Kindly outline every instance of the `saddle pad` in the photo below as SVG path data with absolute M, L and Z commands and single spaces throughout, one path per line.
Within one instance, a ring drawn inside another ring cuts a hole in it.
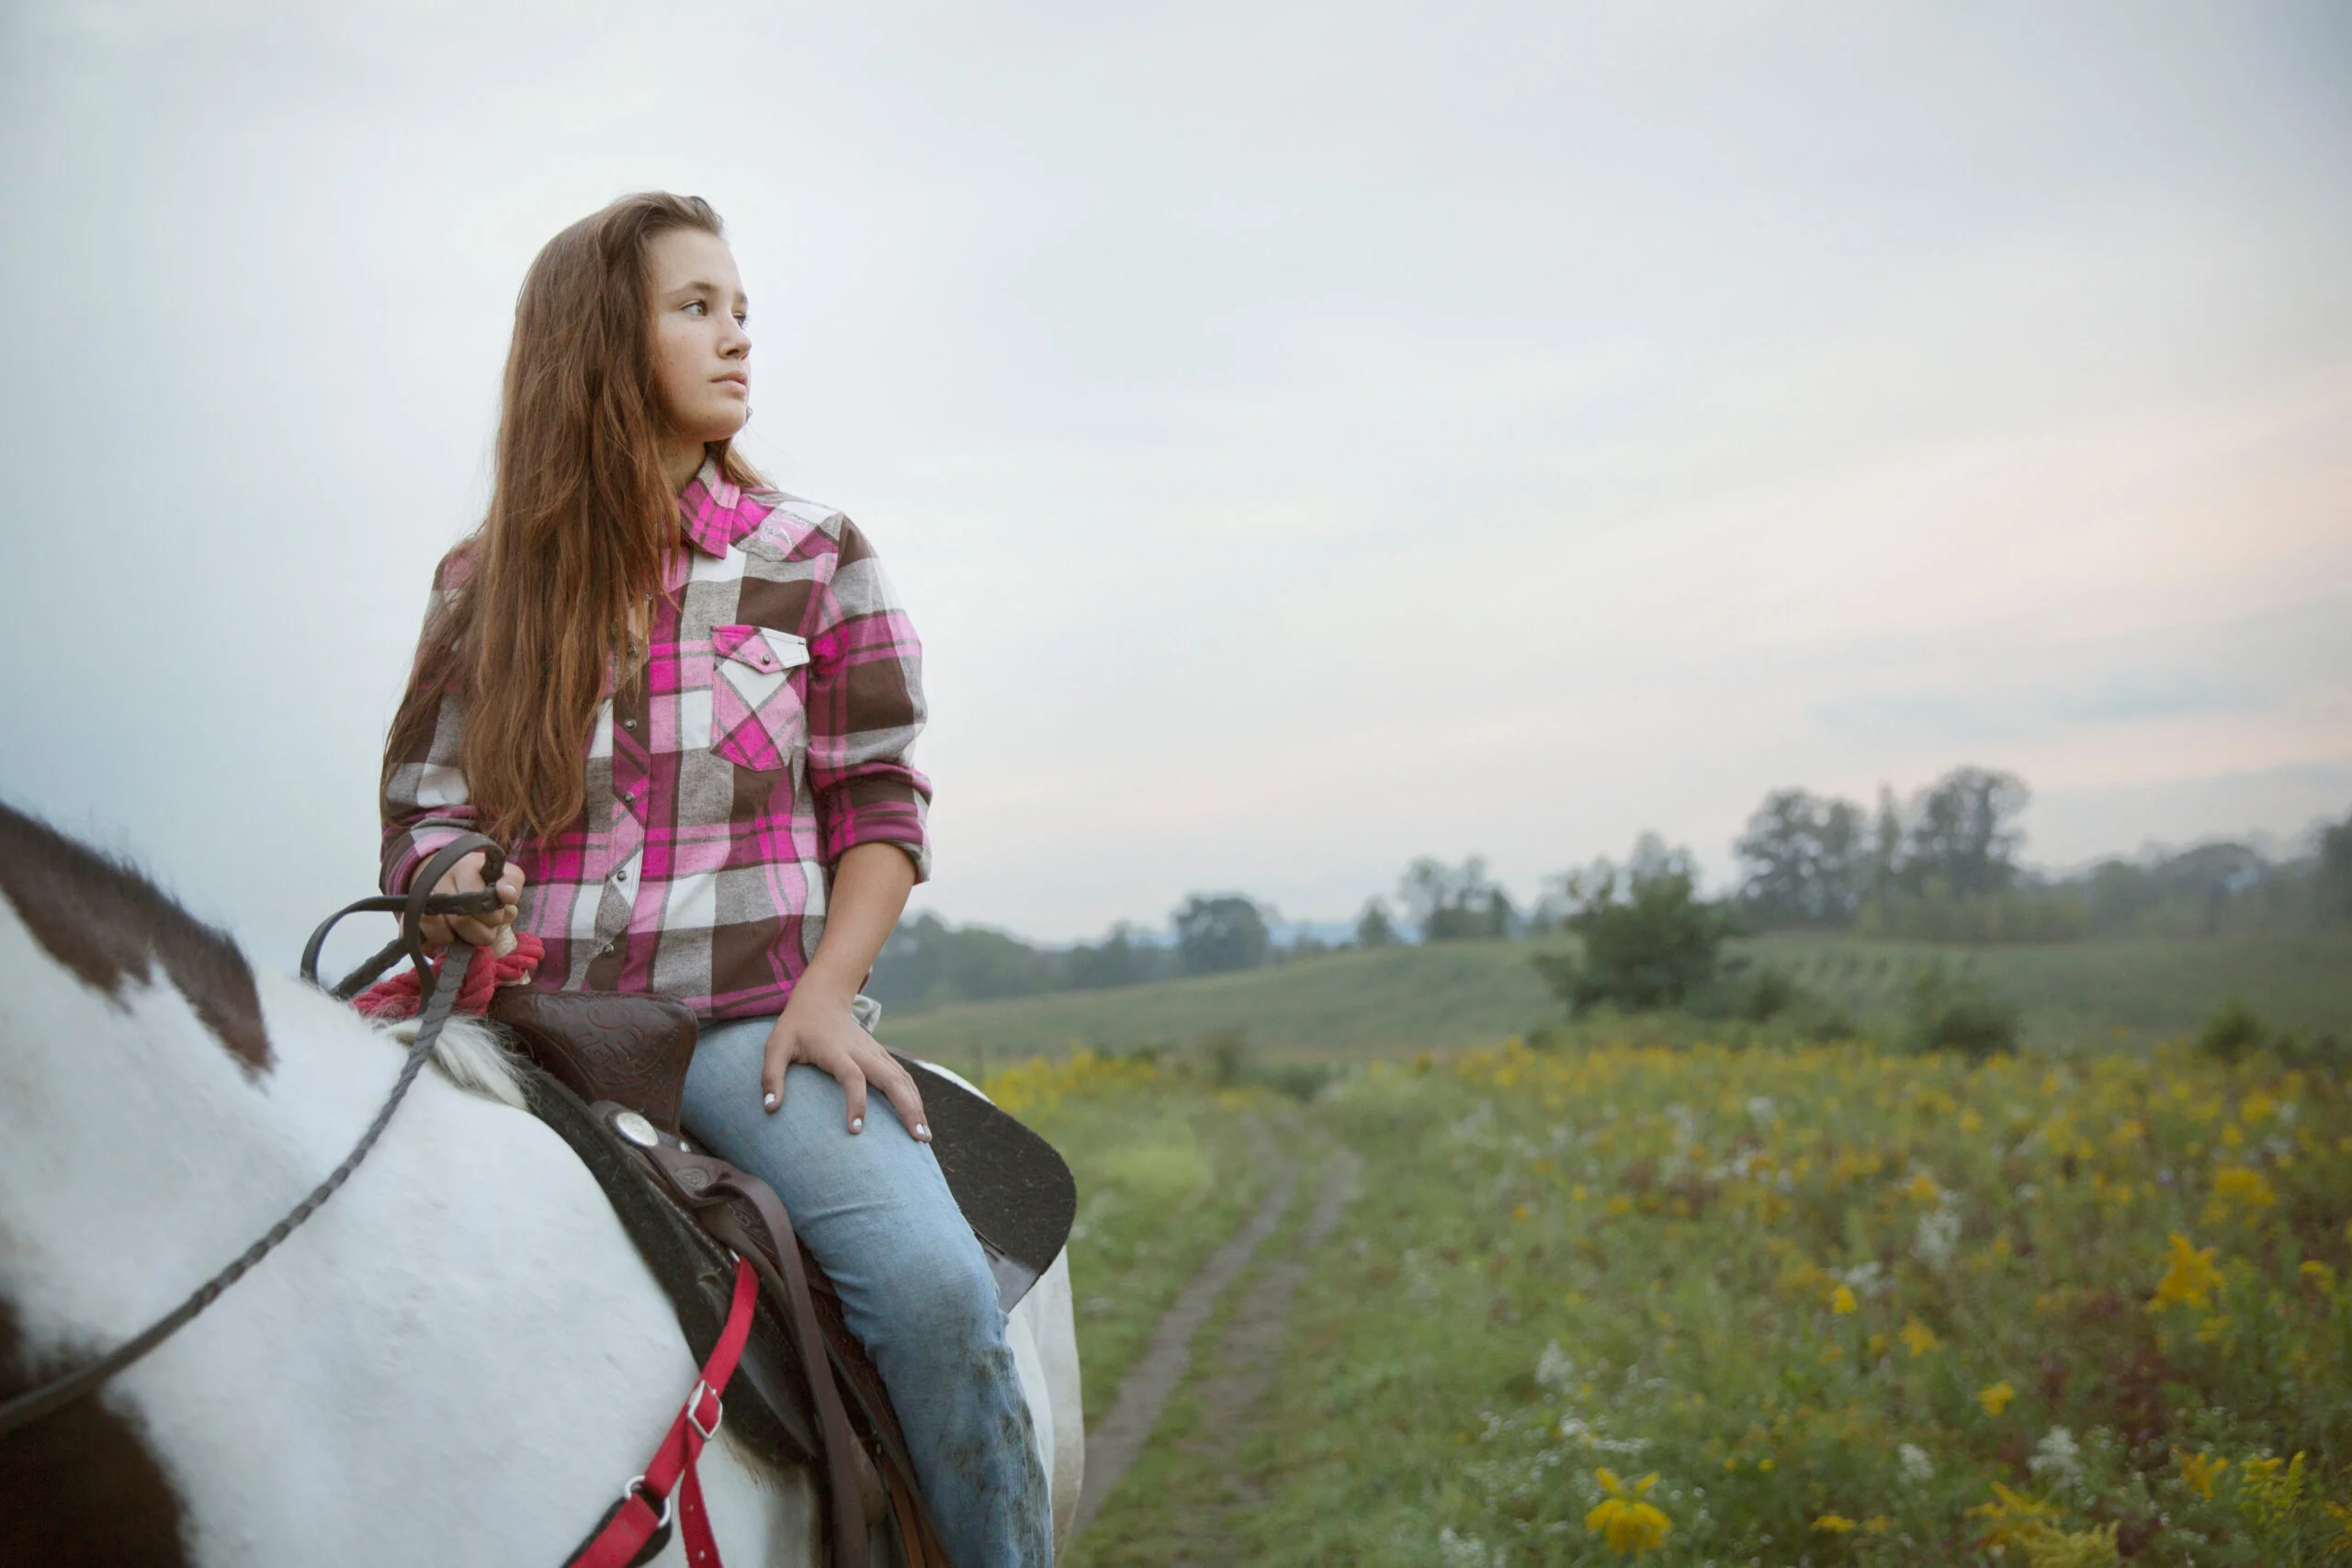
M 896 1052 L 892 1055 L 915 1078 L 933 1135 L 933 1148 L 952 1193 L 988 1255 L 1003 1309 L 1009 1313 L 1062 1251 L 1076 1214 L 1077 1198 L 1074 1178 L 1060 1156 L 1039 1135 L 969 1088 L 922 1062 Z

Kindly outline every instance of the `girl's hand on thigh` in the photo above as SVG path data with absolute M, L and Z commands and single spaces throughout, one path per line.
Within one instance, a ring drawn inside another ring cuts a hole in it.
M 763 1107 L 772 1113 L 782 1105 L 787 1066 L 798 1061 L 822 1068 L 841 1083 L 845 1096 L 848 1133 L 862 1134 L 869 1084 L 879 1088 L 914 1139 L 927 1143 L 932 1139 L 920 1093 L 911 1077 L 854 1018 L 847 999 L 824 994 L 804 984 L 794 991 L 767 1038 L 761 1084 Z

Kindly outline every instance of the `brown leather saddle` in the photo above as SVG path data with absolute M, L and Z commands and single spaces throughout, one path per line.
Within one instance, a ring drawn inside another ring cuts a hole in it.
M 764 1405 L 745 1435 L 820 1476 L 836 1568 L 865 1562 L 865 1527 L 880 1524 L 910 1568 L 946 1565 L 882 1381 L 845 1321 L 834 1287 L 794 1232 L 784 1205 L 763 1181 L 696 1147 L 681 1126 L 682 1089 L 698 1032 L 693 1012 L 675 1001 L 645 996 L 516 990 L 499 992 L 489 1015 L 510 1031 L 539 1070 L 531 1083 L 532 1109 L 580 1154 L 671 1299 L 689 1344 L 700 1357 L 715 1343 L 732 1286 L 731 1253 L 750 1259 L 763 1281 L 763 1333 L 757 1329 L 741 1374 Z M 942 1169 L 988 1259 L 1008 1312 L 1059 1254 L 1075 1214 L 1076 1190 L 1067 1166 L 1045 1141 L 966 1087 L 908 1057 L 898 1058 L 918 1079 Z
M 909 1568 L 946 1568 L 948 1562 L 924 1505 L 888 1393 L 860 1342 L 847 1327 L 836 1292 L 794 1231 L 784 1204 L 763 1181 L 695 1147 L 679 1124 L 684 1077 L 697 1034 L 693 1012 L 673 1000 L 641 996 L 509 990 L 497 997 L 489 1015 L 510 1031 L 538 1070 L 528 1082 L 531 1109 L 580 1155 L 670 1300 L 694 1354 L 706 1357 L 723 1323 L 735 1255 L 751 1261 L 763 1281 L 763 1299 L 739 1378 L 757 1397 L 754 1410 L 731 1393 L 729 1416 L 752 1444 L 808 1469 L 818 1483 L 834 1568 L 865 1568 L 870 1530 L 876 1525 Z M 649 1556 L 666 1543 L 666 1529 L 647 1544 Z

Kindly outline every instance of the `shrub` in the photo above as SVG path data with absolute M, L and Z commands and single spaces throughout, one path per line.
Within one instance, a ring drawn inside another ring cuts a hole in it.
M 2231 997 L 2211 1016 L 2197 1038 L 2199 1050 L 2222 1061 L 2233 1063 L 2263 1046 L 2270 1032 L 2263 1021 L 2241 998 Z
M 1716 980 L 1722 973 L 1721 944 L 1734 931 L 1734 921 L 1723 908 L 1697 897 L 1695 870 L 1686 852 L 1668 852 L 1651 840 L 1637 852 L 1632 869 L 1623 874 L 1605 863 L 1567 880 L 1566 891 L 1574 908 L 1563 924 L 1583 942 L 1583 959 L 1568 954 L 1538 954 L 1532 962 L 1574 1016 L 1608 1003 L 1634 1012 L 1675 1008 Z
M 1212 1032 L 1200 1040 L 1199 1050 L 1211 1081 L 1218 1088 L 1236 1088 L 1242 1080 L 1250 1066 L 1250 1048 L 1244 1032 L 1238 1028 L 1227 1028 Z
M 1913 979 L 1907 1021 L 1907 1043 L 1914 1051 L 1952 1050 L 1974 1062 L 2016 1049 L 2019 1020 L 2018 1009 L 1994 996 L 1973 978 L 1954 976 L 1939 963 L 1923 967 Z

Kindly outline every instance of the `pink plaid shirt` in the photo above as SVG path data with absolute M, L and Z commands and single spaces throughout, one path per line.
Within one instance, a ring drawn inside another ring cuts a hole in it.
M 708 463 L 680 498 L 684 547 L 672 555 L 653 613 L 642 677 L 600 708 L 585 757 L 584 815 L 558 836 L 513 847 L 527 878 L 517 923 L 547 944 L 534 986 L 550 989 L 647 992 L 673 997 L 710 1020 L 778 1012 L 821 938 L 831 867 L 851 846 L 877 840 L 900 844 L 926 876 L 928 782 L 909 761 L 924 716 L 918 640 L 864 536 L 838 512 L 775 492 L 740 491 Z M 395 761 L 383 795 L 382 887 L 399 893 L 421 861 L 477 819 L 458 762 L 464 715 L 462 694 L 447 693 L 424 752 Z M 471 565 L 454 552 L 436 577 L 436 598 L 462 587 Z

